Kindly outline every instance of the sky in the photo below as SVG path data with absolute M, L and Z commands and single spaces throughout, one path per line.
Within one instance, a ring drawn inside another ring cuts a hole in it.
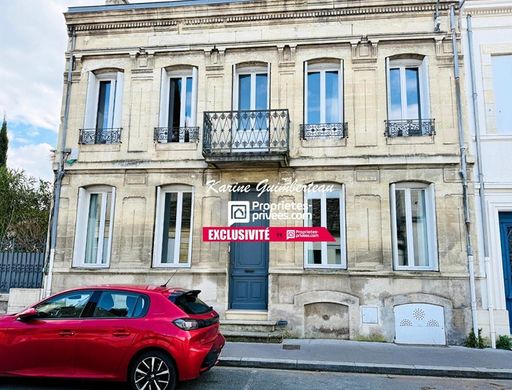
M 11 168 L 22 169 L 32 176 L 48 180 L 53 178 L 50 160 L 51 150 L 56 147 L 63 87 L 63 74 L 65 67 L 65 52 L 67 45 L 67 34 L 63 12 L 70 6 L 105 4 L 105 0 L 0 0 L 0 115 L 6 115 L 8 126 L 9 149 L 7 165 Z

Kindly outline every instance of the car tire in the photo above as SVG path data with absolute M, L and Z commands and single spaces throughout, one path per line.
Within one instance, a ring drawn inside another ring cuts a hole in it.
M 129 385 L 132 390 L 158 390 L 175 390 L 177 383 L 177 374 L 176 369 L 172 361 L 166 354 L 159 351 L 148 351 L 137 357 L 131 364 L 129 372 Z

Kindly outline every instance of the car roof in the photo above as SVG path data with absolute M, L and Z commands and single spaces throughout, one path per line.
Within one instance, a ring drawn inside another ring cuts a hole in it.
M 102 285 L 81 286 L 76 288 L 72 288 L 65 291 L 65 292 L 69 292 L 83 290 L 120 290 L 133 292 L 146 293 L 158 293 L 162 294 L 167 295 L 171 294 L 175 292 L 187 291 L 187 289 L 180 288 L 176 287 L 166 287 L 154 285 L 140 285 L 118 284 L 106 284 Z

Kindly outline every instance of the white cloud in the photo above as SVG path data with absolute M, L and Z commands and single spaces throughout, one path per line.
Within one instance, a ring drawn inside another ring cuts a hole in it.
M 37 178 L 41 178 L 47 180 L 52 180 L 53 176 L 50 158 L 53 147 L 45 142 L 40 144 L 27 145 L 14 148 L 11 147 L 8 149 L 7 164 L 10 168 L 17 169 L 23 169 L 28 174 Z

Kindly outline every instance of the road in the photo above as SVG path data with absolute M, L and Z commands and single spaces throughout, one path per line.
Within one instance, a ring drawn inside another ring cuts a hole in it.
M 376 375 L 310 372 L 277 370 L 231 368 L 217 367 L 195 381 L 184 383 L 179 386 L 177 390 L 273 390 L 320 390 L 343 389 L 356 390 L 360 389 L 383 390 L 451 390 L 461 389 L 477 390 L 512 390 L 512 381 L 445 378 Z M 9 378 L 0 380 L 0 390 L 126 390 L 122 384 L 60 381 L 23 380 Z

